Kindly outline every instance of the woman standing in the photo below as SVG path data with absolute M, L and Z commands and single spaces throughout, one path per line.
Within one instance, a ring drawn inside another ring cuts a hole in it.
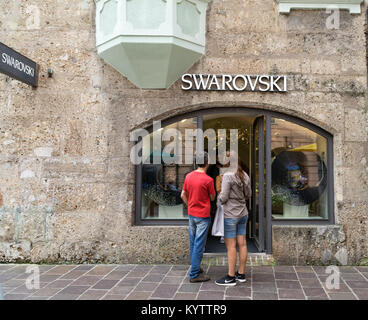
M 246 242 L 246 227 L 248 219 L 248 210 L 245 201 L 251 197 L 251 193 L 250 178 L 243 170 L 241 166 L 241 159 L 234 153 L 230 153 L 230 168 L 223 176 L 221 190 L 219 197 L 220 202 L 223 204 L 224 212 L 224 238 L 227 250 L 228 262 L 228 274 L 215 282 L 219 285 L 232 286 L 236 286 L 236 281 L 245 282 L 245 269 L 248 252 Z M 236 245 L 239 249 L 239 268 L 236 273 L 237 252 Z

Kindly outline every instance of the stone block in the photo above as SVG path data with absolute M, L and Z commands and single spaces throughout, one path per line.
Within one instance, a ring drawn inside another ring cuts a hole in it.
M 359 201 L 363 200 L 368 193 L 368 172 L 365 170 L 366 166 L 359 165 L 353 168 L 344 168 L 344 182 L 343 186 L 344 194 L 344 199 L 352 201 Z
M 368 113 L 363 110 L 358 110 L 347 108 L 345 108 L 345 137 L 346 141 L 353 141 L 368 142 Z
M 15 210 L 10 209 L 3 206 L 2 206 L 0 210 L 0 242 L 5 242 L 14 241 L 15 239 L 15 234 L 16 230 L 15 223 Z
M 337 60 L 330 60 L 322 59 L 324 60 L 318 59 L 320 60 L 315 60 L 311 61 L 311 73 L 316 74 L 328 75 L 331 74 L 340 74 L 341 70 L 341 62 Z
M 11 242 L 13 241 L 7 242 L 1 241 L 0 244 L 0 261 L 3 262 L 25 262 L 29 261 L 32 245 L 30 241 L 26 240 L 21 240 L 23 241 L 15 242 Z
M 278 264 L 291 265 L 305 265 L 314 264 L 321 265 L 339 263 L 334 255 L 342 248 L 346 248 L 345 235 L 342 227 L 337 225 L 333 225 L 331 226 L 325 226 L 321 227 L 317 226 L 273 226 L 273 256 Z M 326 252 L 329 252 L 328 259 L 326 259 Z

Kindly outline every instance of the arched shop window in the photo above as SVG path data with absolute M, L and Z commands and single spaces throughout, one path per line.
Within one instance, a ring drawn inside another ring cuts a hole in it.
M 312 219 L 328 219 L 328 165 L 327 161 L 328 153 L 327 144 L 327 139 L 313 131 L 297 124 L 282 119 L 272 118 L 271 124 L 272 180 L 272 215 L 273 219 L 299 219 L 303 218 Z
M 233 108 L 216 108 L 192 113 L 163 121 L 161 129 L 148 128 L 149 133 L 142 138 L 142 163 L 136 166 L 136 224 L 168 225 L 187 224 L 188 213 L 180 197 L 186 175 L 195 169 L 194 155 L 199 145 L 209 152 L 210 146 L 207 139 L 196 139 L 195 133 L 191 141 L 186 139 L 187 130 L 203 129 L 205 131 L 213 128 L 217 133 L 221 129 L 238 129 L 239 152 L 244 168 L 249 174 L 255 187 L 253 198 L 248 202 L 249 211 L 255 222 L 253 228 L 257 229 L 259 219 L 264 219 L 266 224 L 330 224 L 334 222 L 333 211 L 334 207 L 333 184 L 333 138 L 329 133 L 306 121 L 271 111 L 235 107 Z M 221 138 L 218 134 L 210 138 L 217 141 L 210 147 L 217 149 Z M 161 145 L 157 148 L 155 144 L 155 131 L 161 138 Z M 210 168 L 208 175 L 215 178 L 217 172 L 215 167 Z M 264 164 L 264 177 L 260 177 L 263 171 L 260 166 Z M 192 155 L 192 162 L 188 163 L 189 156 Z M 175 143 L 175 152 L 170 151 Z M 259 126 L 261 118 L 263 125 Z M 176 157 L 181 157 L 179 162 Z

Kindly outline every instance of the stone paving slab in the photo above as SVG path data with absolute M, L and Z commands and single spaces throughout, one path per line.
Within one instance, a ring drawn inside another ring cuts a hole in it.
M 246 270 L 247 283 L 238 283 L 233 287 L 218 286 L 213 282 L 227 273 L 226 266 L 203 266 L 206 273 L 211 277 L 210 281 L 203 283 L 190 283 L 188 276 L 190 266 L 186 265 L 39 265 L 40 288 L 27 288 L 26 281 L 33 273 L 27 273 L 28 265 L 6 264 L 0 264 L 0 287 L 4 300 L 168 300 L 315 300 L 368 300 L 368 267 L 341 267 L 339 288 L 330 288 L 326 280 L 331 275 L 326 273 L 326 268 L 319 266 L 249 266 Z

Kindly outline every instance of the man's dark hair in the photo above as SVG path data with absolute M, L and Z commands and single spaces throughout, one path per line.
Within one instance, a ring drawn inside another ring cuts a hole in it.
M 196 163 L 198 167 L 202 168 L 206 167 L 209 162 L 209 158 L 208 153 L 204 151 L 205 152 L 196 152 Z

